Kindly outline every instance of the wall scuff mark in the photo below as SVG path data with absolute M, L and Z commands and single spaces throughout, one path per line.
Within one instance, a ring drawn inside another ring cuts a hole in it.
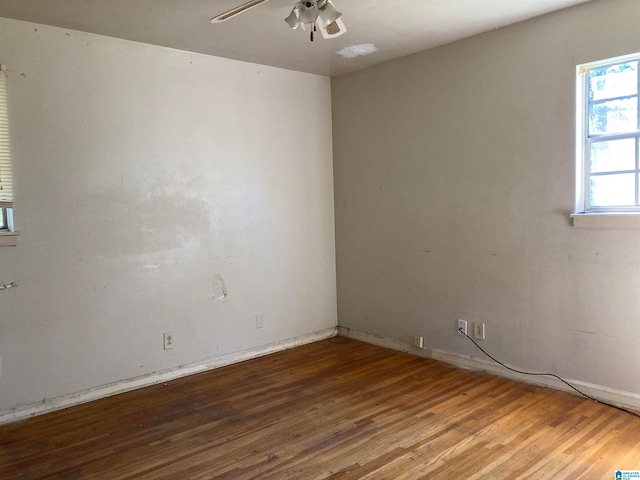
M 10 283 L 4 284 L 0 284 L 0 291 L 3 290 L 5 290 L 17 287 L 21 284 L 20 283 L 19 281 L 15 281 Z
M 212 299 L 215 301 L 221 301 L 225 299 L 228 294 L 226 286 L 224 280 L 222 276 L 216 273 L 213 278 L 213 288 Z

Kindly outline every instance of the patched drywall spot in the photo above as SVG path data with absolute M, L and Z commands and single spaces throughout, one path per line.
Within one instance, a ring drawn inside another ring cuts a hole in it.
M 210 208 L 204 199 L 198 198 L 197 195 L 182 188 L 170 189 L 167 185 L 154 185 L 147 188 L 147 192 L 137 192 L 124 189 L 114 190 L 94 190 L 85 194 L 82 199 L 76 219 L 83 227 L 78 229 L 82 245 L 91 245 L 92 251 L 109 258 L 131 255 L 137 256 L 158 253 L 166 260 L 166 252 L 173 250 L 181 251 L 210 232 Z
M 215 301 L 221 301 L 225 299 L 228 294 L 224 280 L 222 276 L 216 273 L 213 278 L 213 288 L 212 299 Z
M 368 44 L 363 44 L 348 46 L 337 52 L 340 55 L 345 58 L 354 58 L 360 56 L 365 56 L 374 53 L 378 50 L 376 46 L 370 43 L 366 43 Z

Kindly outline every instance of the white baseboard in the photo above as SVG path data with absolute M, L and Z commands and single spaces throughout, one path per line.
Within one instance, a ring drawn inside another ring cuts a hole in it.
M 409 353 L 445 362 L 461 368 L 485 372 L 531 384 L 543 386 L 576 394 L 576 392 L 566 385 L 553 377 L 532 376 L 513 372 L 491 361 L 426 347 L 422 349 L 416 348 L 411 344 L 395 339 L 359 332 L 342 327 L 338 327 L 339 335 L 395 350 Z M 570 379 L 564 379 L 569 383 L 588 395 L 598 400 L 618 406 L 640 411 L 640 394 L 610 388 L 603 386 Z M 525 372 L 526 369 L 517 368 Z
M 38 402 L 15 407 L 8 411 L 0 411 L 0 425 L 17 421 L 30 417 L 70 407 L 155 384 L 210 370 L 292 348 L 332 337 L 336 334 L 336 327 L 277 342 L 249 350 L 233 353 L 212 359 L 194 363 L 115 382 L 82 391 L 43 400 Z

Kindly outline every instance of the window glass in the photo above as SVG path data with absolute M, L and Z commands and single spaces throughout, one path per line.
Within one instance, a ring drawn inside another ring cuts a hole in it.
M 635 192 L 636 174 L 615 174 L 613 175 L 592 176 L 590 180 L 590 204 L 595 207 L 630 206 L 635 205 Z
M 631 138 L 626 139 L 606 141 L 591 143 L 589 155 L 590 161 L 590 173 L 599 173 L 616 171 L 631 170 L 635 170 L 636 146 L 636 140 Z
M 638 85 L 637 78 L 637 73 L 638 61 L 633 61 L 611 66 L 590 69 L 588 78 L 589 86 L 589 100 L 593 101 L 637 94 Z
M 632 131 L 637 128 L 637 98 L 628 98 L 624 99 L 612 100 L 591 104 L 589 108 L 589 134 L 619 133 Z

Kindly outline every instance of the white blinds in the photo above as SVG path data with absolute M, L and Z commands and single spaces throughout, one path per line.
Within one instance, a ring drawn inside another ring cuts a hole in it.
M 9 141 L 9 131 L 7 105 L 6 82 L 6 69 L 4 65 L 0 65 L 0 207 L 12 207 L 13 203 L 13 187 L 10 156 Z

